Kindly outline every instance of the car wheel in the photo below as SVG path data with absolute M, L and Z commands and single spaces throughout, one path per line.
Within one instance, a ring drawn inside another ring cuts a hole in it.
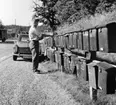
M 13 60 L 16 61 L 17 60 L 17 56 L 15 55 L 13 55 Z

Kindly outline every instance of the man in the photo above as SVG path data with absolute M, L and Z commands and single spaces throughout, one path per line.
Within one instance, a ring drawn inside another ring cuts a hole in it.
M 29 39 L 30 41 L 29 45 L 32 55 L 32 60 L 33 66 L 32 64 L 33 67 L 32 68 L 34 72 L 40 72 L 40 70 L 38 70 L 39 58 L 39 40 L 43 39 L 45 37 L 53 37 L 51 35 L 39 34 L 41 33 L 37 30 L 38 24 L 40 21 L 40 19 L 35 16 L 33 16 L 32 19 L 32 24 L 29 30 Z

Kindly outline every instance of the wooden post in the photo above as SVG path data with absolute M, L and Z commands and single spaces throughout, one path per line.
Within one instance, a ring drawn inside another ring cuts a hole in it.
M 94 89 L 94 88 L 90 86 L 90 99 L 94 101 L 98 100 L 97 99 L 97 89 Z

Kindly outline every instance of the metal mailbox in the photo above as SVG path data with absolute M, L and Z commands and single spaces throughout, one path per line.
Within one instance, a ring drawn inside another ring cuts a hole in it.
M 105 62 L 101 62 L 97 64 L 99 72 L 98 73 L 98 86 L 100 90 L 101 88 L 102 92 L 102 93 L 107 94 L 111 94 L 115 93 L 116 85 L 116 68 L 110 64 L 109 64 Z
M 116 23 L 111 23 L 106 25 L 102 27 L 100 27 L 98 28 L 98 32 L 99 46 L 99 51 L 108 52 L 116 52 L 116 46 L 115 48 L 116 42 L 116 31 L 115 26 L 116 28 Z
M 89 30 L 90 42 L 90 51 L 98 51 L 98 38 L 97 29 L 91 29 L 93 30 Z
M 88 29 L 87 31 L 84 31 L 83 34 L 83 50 L 88 51 L 89 51 L 90 47 L 89 49 L 90 46 L 89 33 Z
M 58 36 L 58 47 L 61 47 L 62 45 L 61 36 Z
M 76 66 L 75 59 L 77 56 L 73 54 L 71 56 L 70 69 L 72 73 L 72 74 L 76 73 Z
M 58 40 L 57 36 L 54 37 L 55 44 L 56 48 L 58 45 Z
M 60 47 L 64 48 L 65 46 L 64 47 L 65 42 L 64 44 L 65 39 L 64 41 L 64 36 L 60 36 L 61 44 L 60 43 L 61 46 Z
M 97 63 L 100 63 L 98 62 L 92 62 L 88 64 L 87 63 L 88 68 L 89 80 L 89 85 L 95 89 L 98 89 L 98 68 Z
M 69 49 L 69 35 L 67 35 L 69 34 L 65 35 L 65 48 Z
M 59 52 L 60 51 L 55 51 L 55 62 L 59 64 L 60 66 L 65 64 L 62 63 L 64 63 L 63 58 L 63 53 Z
M 87 64 L 91 61 L 89 60 L 84 59 L 86 58 L 82 58 L 78 61 L 80 61 L 80 64 L 81 76 L 85 81 L 88 81 L 89 80 L 88 75 L 88 69 Z
M 50 60 L 50 61 L 54 62 L 55 60 L 55 53 L 54 55 L 55 50 L 50 48 L 46 49 L 47 50 L 46 53 L 47 51 L 47 56 Z
M 70 33 L 69 38 L 69 47 L 70 49 L 73 48 L 73 33 Z
M 44 42 L 39 42 L 39 46 L 40 48 L 39 49 L 42 55 L 43 54 L 45 53 L 46 45 L 45 47 L 45 42 L 43 41 Z
M 80 59 L 84 57 L 79 56 L 77 57 L 75 57 L 75 61 L 76 69 L 77 77 L 79 78 L 81 75 L 81 64 Z
M 61 37 L 57 36 L 57 47 L 61 46 L 60 45 L 60 38 Z
M 67 62 L 66 64 L 67 60 L 65 59 L 67 59 L 65 54 L 63 54 L 64 64 L 64 68 L 65 70 L 64 71 L 68 70 L 67 69 Z
M 55 61 L 57 64 L 59 60 L 58 59 L 58 51 L 55 51 Z
M 53 42 L 52 38 L 49 38 L 49 47 L 52 47 L 53 46 Z
M 71 73 L 70 66 L 71 59 L 71 55 L 69 54 L 65 54 L 67 53 L 63 54 L 64 60 L 64 66 L 65 70 L 67 73 Z
M 63 48 L 65 48 L 65 36 L 64 35 L 62 36 Z
M 82 32 L 78 32 L 77 34 L 78 38 L 78 49 L 83 50 L 83 33 Z
M 73 48 L 77 49 L 78 47 L 78 34 L 75 32 L 73 35 Z

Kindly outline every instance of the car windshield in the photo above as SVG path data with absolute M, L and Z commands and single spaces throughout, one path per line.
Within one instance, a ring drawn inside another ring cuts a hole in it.
M 19 41 L 26 42 L 29 40 L 29 36 L 27 35 L 21 35 L 19 39 Z

